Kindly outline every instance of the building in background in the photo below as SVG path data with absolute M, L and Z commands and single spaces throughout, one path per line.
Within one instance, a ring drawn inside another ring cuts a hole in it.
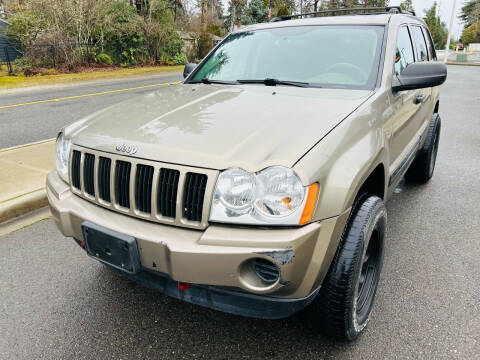
M 9 25 L 9 23 L 2 19 L 0 19 L 0 63 L 4 63 L 13 62 L 16 58 L 20 57 L 22 53 L 21 53 L 19 44 L 13 43 L 8 39 L 6 34 L 6 30 Z

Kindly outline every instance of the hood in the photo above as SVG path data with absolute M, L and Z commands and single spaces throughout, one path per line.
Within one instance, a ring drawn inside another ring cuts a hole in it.
M 272 165 L 291 166 L 370 95 L 372 91 L 358 90 L 303 88 L 278 86 L 272 87 L 261 85 L 228 85 L 182 84 L 162 88 L 157 91 L 138 96 L 100 111 L 66 129 L 75 144 L 102 151 L 116 153 L 116 147 L 123 145 L 137 147 L 134 157 L 164 162 L 215 169 L 224 169 L 230 167 L 240 167 L 250 171 L 257 171 Z

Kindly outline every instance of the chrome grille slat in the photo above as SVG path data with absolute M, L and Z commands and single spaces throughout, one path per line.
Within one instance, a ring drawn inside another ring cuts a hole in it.
M 196 168 L 182 165 L 170 164 L 140 159 L 133 157 L 108 153 L 73 145 L 71 159 L 71 188 L 73 193 L 101 206 L 123 214 L 155 222 L 191 228 L 201 229 L 208 227 L 208 216 L 213 188 L 218 174 L 217 170 Z

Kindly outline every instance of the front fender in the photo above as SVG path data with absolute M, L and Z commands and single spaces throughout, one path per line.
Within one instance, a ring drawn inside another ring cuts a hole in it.
M 339 215 L 350 208 L 364 182 L 377 166 L 381 164 L 387 170 L 389 156 L 386 144 L 387 140 L 385 124 L 392 111 L 387 93 L 377 93 L 363 105 L 342 122 L 295 164 L 294 169 L 304 184 L 319 183 L 320 187 L 317 205 L 312 221 L 316 221 Z M 383 193 L 386 194 L 387 175 L 384 170 L 384 189 Z

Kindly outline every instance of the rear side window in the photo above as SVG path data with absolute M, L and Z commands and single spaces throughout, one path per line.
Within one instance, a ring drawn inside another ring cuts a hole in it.
M 429 32 L 426 28 L 422 28 L 424 35 L 424 36 L 426 40 L 429 53 L 429 56 L 430 60 L 437 60 L 435 49 L 432 39 Z
M 412 29 L 412 33 L 415 44 L 417 57 L 417 61 L 428 61 L 428 56 L 427 47 L 424 36 L 423 35 L 421 27 L 417 26 L 412 26 L 411 29 Z
M 411 40 L 408 28 L 406 26 L 402 26 L 399 30 L 397 40 L 397 45 L 395 57 L 395 71 L 396 75 L 400 75 L 407 66 L 407 65 L 414 62 L 414 54 Z

